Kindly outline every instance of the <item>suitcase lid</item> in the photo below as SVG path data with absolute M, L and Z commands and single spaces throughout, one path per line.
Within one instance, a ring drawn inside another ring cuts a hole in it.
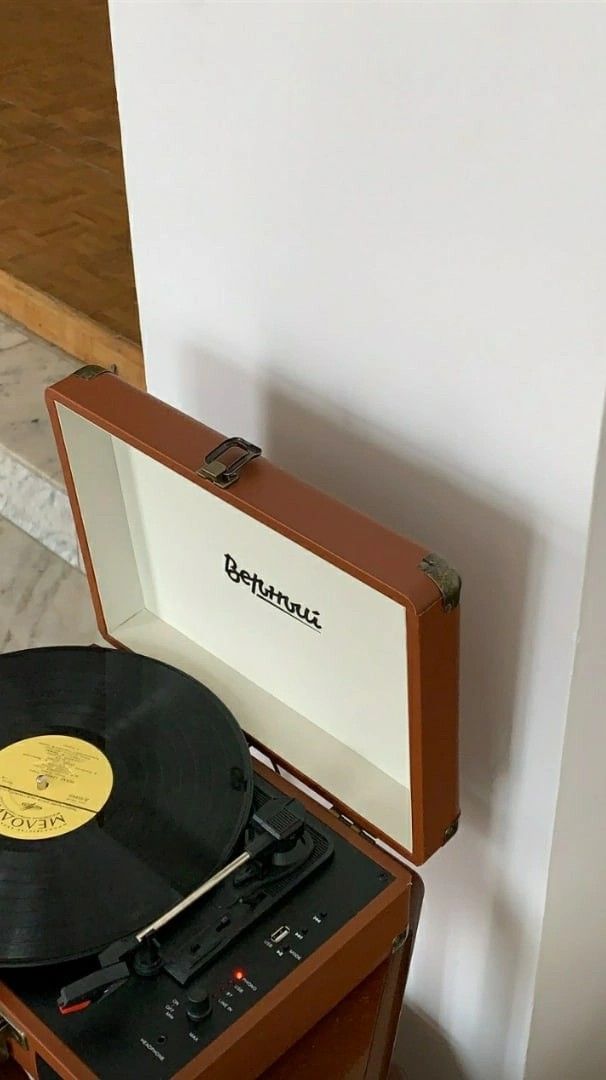
M 436 556 L 270 464 L 245 440 L 226 442 L 218 433 L 101 368 L 87 366 L 49 389 L 47 399 L 100 631 L 111 644 L 164 660 L 191 674 L 212 689 L 233 712 L 252 743 L 335 807 L 347 820 L 420 864 L 454 833 L 458 817 L 458 575 Z

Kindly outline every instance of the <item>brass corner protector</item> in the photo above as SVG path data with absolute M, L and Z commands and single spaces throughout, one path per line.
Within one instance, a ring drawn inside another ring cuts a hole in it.
M 435 553 L 431 553 L 423 558 L 419 565 L 420 569 L 436 584 L 442 596 L 444 609 L 447 613 L 459 605 L 462 583 L 461 578 L 457 571 L 449 565 L 445 559 Z
M 458 817 L 445 829 L 443 843 L 446 843 L 457 833 L 459 825 L 459 819 Z
M 392 954 L 397 952 L 403 948 L 407 941 L 409 937 L 410 933 L 410 927 L 407 927 L 405 931 L 398 935 L 394 939 L 392 943 Z
M 103 374 L 108 373 L 117 374 L 117 367 L 115 364 L 110 367 L 106 367 L 94 364 L 87 364 L 73 372 L 76 377 L 86 380 L 91 380 Z

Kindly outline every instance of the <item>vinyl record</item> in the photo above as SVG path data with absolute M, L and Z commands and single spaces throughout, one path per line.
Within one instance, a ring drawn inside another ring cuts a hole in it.
M 213 873 L 231 855 L 249 816 L 253 790 L 251 761 L 246 742 L 234 717 L 213 693 L 192 678 L 167 665 L 138 655 L 103 649 L 70 647 L 29 650 L 0 656 L 0 966 L 46 964 L 95 954 L 112 942 L 146 926 Z

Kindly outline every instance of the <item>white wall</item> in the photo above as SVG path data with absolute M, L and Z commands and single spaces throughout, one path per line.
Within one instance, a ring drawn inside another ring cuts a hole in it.
M 464 576 L 462 723 L 462 832 L 426 869 L 427 896 L 399 1055 L 413 1080 L 458 1076 L 478 1080 L 522 1077 L 529 1028 L 605 381 L 604 132 L 606 26 L 600 5 L 214 4 L 112 0 L 110 5 L 138 291 L 150 390 L 221 429 L 259 440 L 269 457 L 448 555 Z
M 604 856 L 606 809 L 606 726 L 603 715 L 606 698 L 606 573 L 604 555 L 606 548 L 606 428 L 600 452 L 581 613 L 581 622 L 571 690 L 541 946 L 528 1057 L 527 1080 L 598 1080 L 606 1074 L 606 863 Z

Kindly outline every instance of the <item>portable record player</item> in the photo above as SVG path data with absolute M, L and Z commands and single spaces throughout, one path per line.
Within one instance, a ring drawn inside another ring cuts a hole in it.
M 0 681 L 10 720 L 0 731 L 0 865 L 4 870 L 0 935 L 0 1013 L 7 1019 L 11 1051 L 33 1076 L 192 1078 L 259 1077 L 337 1005 L 407 946 L 418 906 L 418 880 L 402 859 L 419 866 L 454 834 L 458 821 L 458 577 L 442 559 L 275 468 L 245 439 L 228 439 L 97 367 L 85 367 L 49 390 L 47 398 L 101 634 L 114 649 L 45 650 L 0 657 Z

